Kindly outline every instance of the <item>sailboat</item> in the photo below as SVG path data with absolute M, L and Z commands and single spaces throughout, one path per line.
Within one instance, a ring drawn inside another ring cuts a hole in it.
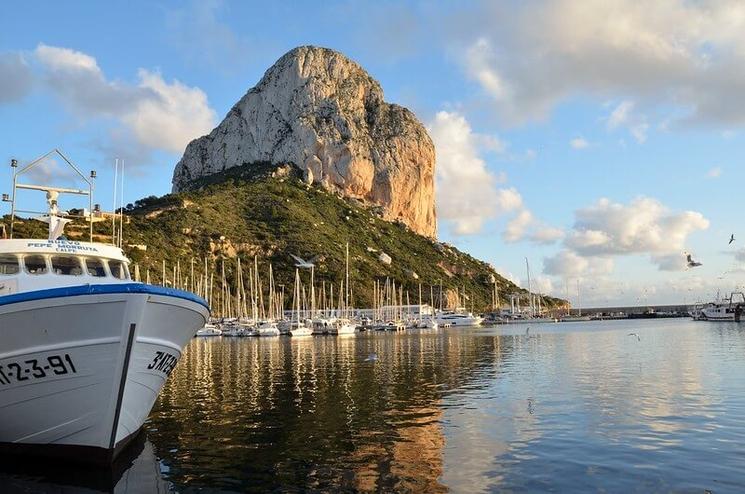
M 92 242 L 94 214 L 92 203 L 94 172 L 87 177 L 62 153 L 56 149 L 17 171 L 17 162 L 13 160 L 13 191 L 10 238 L 0 240 L 0 326 L 3 336 L 0 365 L 0 450 L 7 453 L 33 454 L 104 463 L 110 463 L 139 432 L 166 380 L 180 359 L 184 346 L 209 319 L 209 307 L 204 299 L 186 291 L 136 282 L 130 278 L 129 263 L 121 248 L 121 225 L 118 246 Z M 16 193 L 18 189 L 46 192 L 48 238 L 30 240 L 12 238 L 16 211 Z M 28 173 L 53 154 L 62 159 L 88 187 L 83 190 L 21 183 Z M 80 217 L 90 223 L 89 242 L 64 239 L 64 226 L 73 216 L 59 209 L 59 197 L 64 194 L 87 195 L 92 207 Z
M 356 325 L 350 320 L 349 301 L 349 245 L 347 242 L 346 247 L 345 276 L 345 282 L 342 282 L 342 286 L 344 294 L 343 307 L 339 307 L 342 317 L 336 319 L 331 325 L 329 329 L 329 334 L 342 335 L 355 335 Z M 342 306 L 342 298 L 340 293 L 339 301 Z
M 313 334 L 312 329 L 306 326 L 305 321 L 302 320 L 300 314 L 300 280 L 299 271 L 296 267 L 296 272 L 295 285 L 293 299 L 293 319 L 297 318 L 289 332 L 292 337 L 310 336 Z

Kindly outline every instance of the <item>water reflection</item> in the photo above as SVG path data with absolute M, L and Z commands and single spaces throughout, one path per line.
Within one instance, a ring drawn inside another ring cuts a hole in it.
M 24 484 L 32 492 L 60 486 L 127 492 L 196 489 L 214 491 L 486 492 L 491 491 L 642 491 L 739 492 L 744 490 L 742 444 L 745 439 L 745 332 L 741 326 L 671 320 L 543 325 L 531 328 L 529 336 L 521 326 L 332 337 L 193 340 L 160 397 L 146 427 L 147 439 L 137 453 L 105 482 L 72 483 L 69 473 L 8 471 L 0 474 L 0 493 Z
M 173 484 L 164 480 L 158 460 L 154 452 L 153 444 L 147 440 L 146 435 L 142 432 L 110 468 L 91 468 L 68 463 L 62 463 L 58 460 L 34 460 L 27 458 L 3 458 L 0 462 L 0 493 L 85 493 L 110 492 L 119 494 L 164 493 L 173 491 Z
M 442 398 L 446 390 L 464 386 L 471 370 L 490 360 L 479 363 L 475 357 L 489 355 L 492 342 L 457 334 L 420 333 L 403 336 L 379 334 L 346 338 L 305 338 L 237 340 L 195 340 L 160 398 L 148 432 L 167 452 L 163 460 L 170 468 L 170 478 L 179 483 L 201 482 L 219 487 L 262 490 L 291 485 L 315 488 L 342 488 L 358 490 L 410 490 L 445 491 L 440 481 L 444 443 Z M 370 353 L 378 354 L 377 361 L 365 361 Z M 483 350 L 475 351 L 475 344 L 483 344 Z

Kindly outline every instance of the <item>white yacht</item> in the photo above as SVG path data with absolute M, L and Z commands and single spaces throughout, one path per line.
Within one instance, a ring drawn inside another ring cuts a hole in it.
M 18 180 L 41 159 L 31 163 L 14 174 L 10 239 L 0 239 L 0 444 L 0 450 L 7 453 L 65 457 L 104 463 L 111 462 L 141 428 L 168 376 L 176 365 L 186 344 L 209 319 L 207 302 L 193 294 L 174 289 L 133 282 L 130 277 L 127 259 L 120 248 L 99 243 L 64 240 L 63 231 L 71 216 L 59 210 L 57 202 L 60 194 L 91 195 L 93 172 L 90 180 L 56 150 L 89 185 L 87 190 L 69 189 L 21 184 Z M 39 219 L 48 223 L 48 239 L 12 239 L 17 188 L 47 192 L 48 213 Z M 91 222 L 91 240 L 93 216 L 92 212 L 81 215 Z
M 280 331 L 276 322 L 270 321 L 260 321 L 255 327 L 251 328 L 249 335 L 263 337 L 271 337 L 280 336 Z
M 428 316 L 428 317 L 419 321 L 418 327 L 422 329 L 431 329 L 435 330 L 439 328 L 439 325 L 437 321 L 434 317 L 430 316 Z
M 705 320 L 712 321 L 740 321 L 742 312 L 745 312 L 745 295 L 741 292 L 731 292 L 729 299 L 718 299 L 716 302 L 708 304 L 700 309 L 700 317 Z
M 341 318 L 336 320 L 329 326 L 328 330 L 329 334 L 336 335 L 344 335 L 355 334 L 356 330 L 356 326 L 350 319 Z
M 483 318 L 469 312 L 453 311 L 437 312 L 435 319 L 438 325 L 444 327 L 469 326 L 479 326 L 483 322 Z
M 305 336 L 313 336 L 313 330 L 305 325 L 306 324 L 302 323 L 290 329 L 290 335 L 294 337 Z
M 208 337 L 221 336 L 224 332 L 214 324 L 208 323 L 204 327 L 200 328 L 195 335 L 197 337 Z

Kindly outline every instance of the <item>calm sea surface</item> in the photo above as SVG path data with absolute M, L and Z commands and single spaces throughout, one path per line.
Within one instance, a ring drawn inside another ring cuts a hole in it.
M 374 333 L 348 337 L 193 339 L 160 397 L 137 446 L 109 473 L 48 466 L 7 468 L 0 475 L 0 491 L 51 492 L 165 492 L 172 491 L 297 492 L 301 491 L 454 492 L 745 492 L 745 325 L 668 320 L 590 322 L 532 325 L 527 335 L 525 325 L 386 334 Z

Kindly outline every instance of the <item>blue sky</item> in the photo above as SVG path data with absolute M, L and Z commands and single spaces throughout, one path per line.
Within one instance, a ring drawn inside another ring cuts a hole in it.
M 278 57 L 296 45 L 313 44 L 337 49 L 358 62 L 381 82 L 388 100 L 409 107 L 430 130 L 437 152 L 439 237 L 490 262 L 518 282 L 525 283 L 524 257 L 530 258 L 532 275 L 544 292 L 576 298 L 576 279 L 581 279 L 583 305 L 692 302 L 745 285 L 742 217 L 743 141 L 745 77 L 738 68 L 745 62 L 745 19 L 739 2 L 687 2 L 668 0 L 645 7 L 629 0 L 616 0 L 592 6 L 578 0 L 551 1 L 449 4 L 376 2 L 299 2 L 269 6 L 264 2 L 134 2 L 112 4 L 92 2 L 5 5 L 0 42 L 0 159 L 26 161 L 58 146 L 84 169 L 98 169 L 97 201 L 110 208 L 113 159 L 118 155 L 127 161 L 126 201 L 169 191 L 172 171 L 187 141 L 208 132 Z M 683 251 L 692 251 L 704 266 L 685 270 Z M 0 190 L 9 192 L 10 172 L 0 173 Z M 726 244 L 731 232 L 739 239 L 733 245 Z

